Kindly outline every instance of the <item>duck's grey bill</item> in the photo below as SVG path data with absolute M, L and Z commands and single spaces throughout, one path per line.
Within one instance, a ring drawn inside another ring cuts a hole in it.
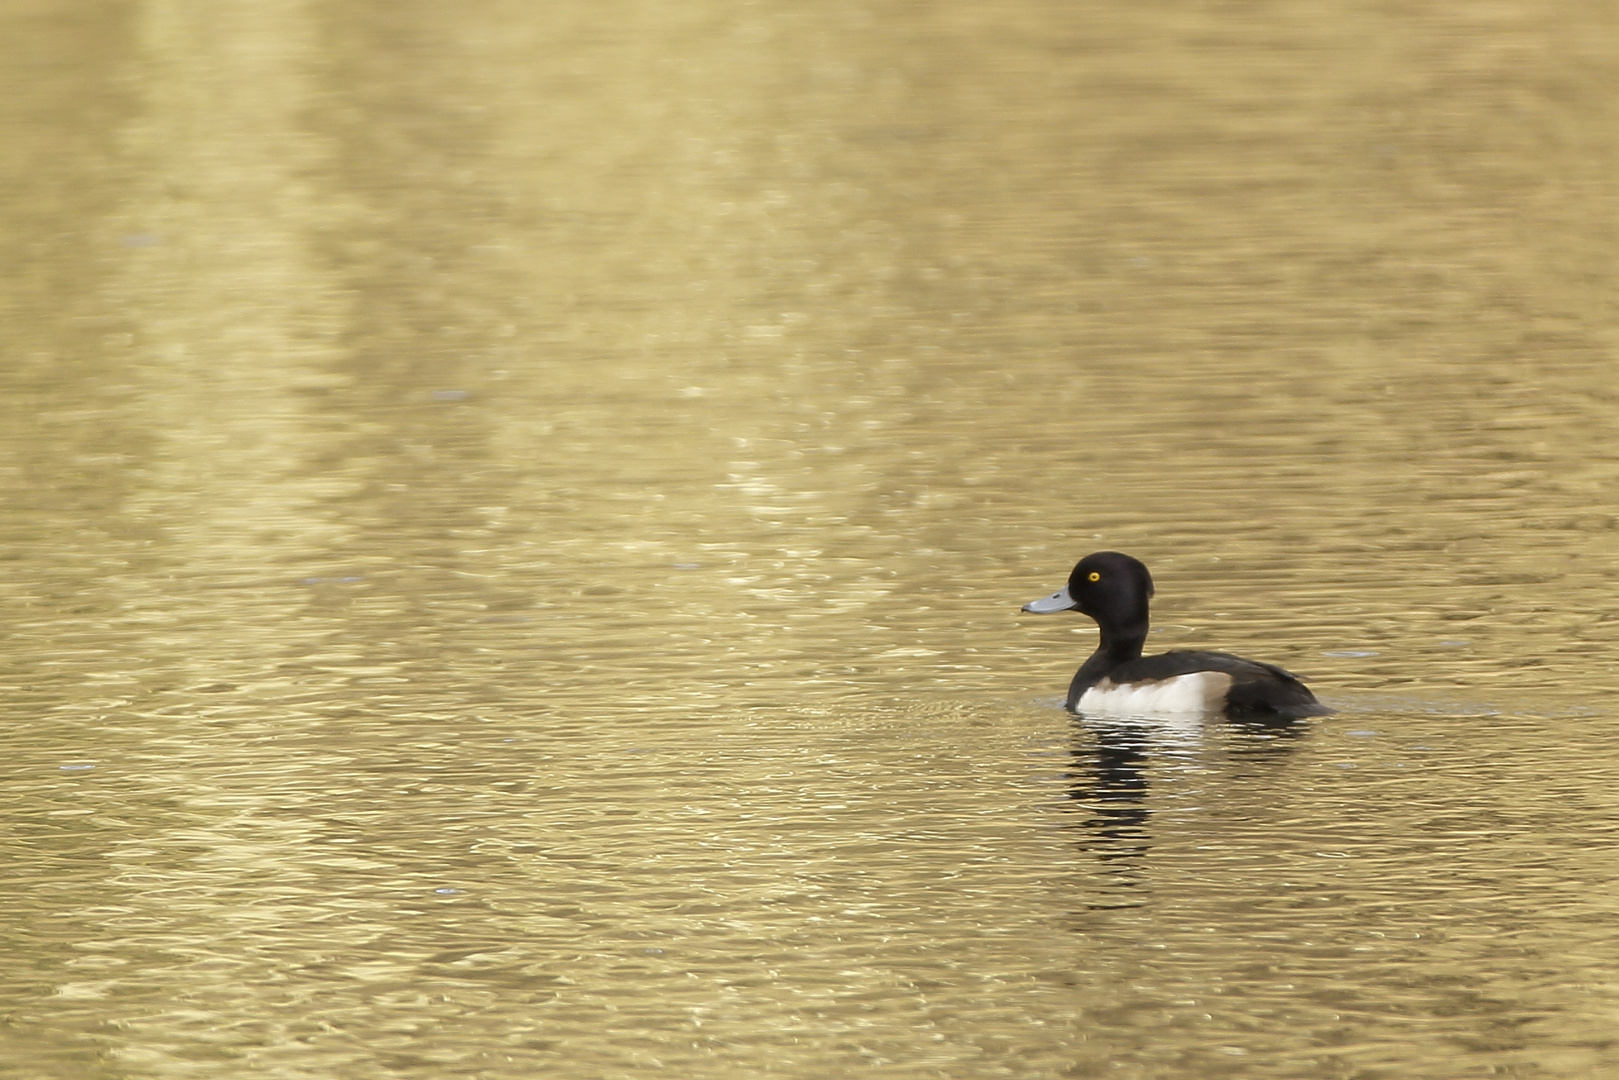
M 1023 605 L 1022 610 L 1031 613 L 1050 613 L 1072 609 L 1075 605 L 1066 586 L 1062 590 L 1047 597 L 1044 597 Z

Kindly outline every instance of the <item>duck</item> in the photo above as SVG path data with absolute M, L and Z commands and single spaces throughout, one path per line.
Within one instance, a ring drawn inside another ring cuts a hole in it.
M 1074 568 L 1063 589 L 1022 606 L 1024 612 L 1043 614 L 1075 610 L 1092 617 L 1101 632 L 1097 649 L 1078 670 L 1069 687 L 1065 708 L 1077 714 L 1117 717 L 1154 717 L 1193 714 L 1289 719 L 1331 714 L 1297 676 L 1277 666 L 1221 652 L 1177 650 L 1150 656 L 1141 655 L 1149 625 L 1149 600 L 1155 593 L 1150 573 L 1142 561 L 1120 552 L 1104 551 L 1086 555 Z

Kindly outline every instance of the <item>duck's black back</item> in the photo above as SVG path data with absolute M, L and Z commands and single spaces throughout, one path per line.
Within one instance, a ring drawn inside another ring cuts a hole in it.
M 1309 689 L 1295 676 L 1280 667 L 1224 653 L 1186 650 L 1169 652 L 1128 661 L 1107 672 L 1106 678 L 1115 684 L 1160 680 L 1202 671 L 1217 671 L 1231 675 L 1234 681 L 1227 695 L 1227 712 L 1233 714 L 1274 714 L 1290 717 L 1325 715 L 1333 711 L 1319 703 Z

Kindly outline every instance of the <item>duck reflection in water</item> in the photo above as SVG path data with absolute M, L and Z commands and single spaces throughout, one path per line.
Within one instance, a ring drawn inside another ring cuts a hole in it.
M 1078 825 L 1089 833 L 1084 844 L 1095 852 L 1108 879 L 1103 884 L 1107 891 L 1135 889 L 1140 883 L 1145 858 L 1150 848 L 1147 766 L 1150 739 L 1143 732 L 1108 724 L 1094 741 L 1082 738 L 1074 743 L 1067 795 L 1082 816 Z M 1093 909 L 1139 906 L 1141 899 L 1118 896 L 1112 901 L 1087 904 Z
M 1233 775 L 1221 777 L 1220 784 L 1250 780 L 1248 764 L 1263 764 L 1266 771 L 1289 753 L 1307 727 L 1292 718 L 1226 719 L 1208 727 L 1156 724 L 1079 716 L 1067 774 L 1067 806 L 1079 814 L 1080 844 L 1096 856 L 1102 867 L 1101 893 L 1085 906 L 1092 911 L 1136 907 L 1147 902 L 1141 888 L 1148 883 L 1147 859 L 1153 843 L 1150 825 L 1155 808 L 1149 799 L 1154 767 L 1206 773 L 1215 769 Z

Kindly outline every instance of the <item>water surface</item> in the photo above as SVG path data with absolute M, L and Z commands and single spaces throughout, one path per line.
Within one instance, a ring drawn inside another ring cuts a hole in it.
M 0 6 L 0 537 L 0 681 L 9 879 L 0 1072 L 21 1077 L 825 1077 L 1590 1077 L 1619 1069 L 1614 831 L 1619 791 L 1614 245 L 1619 195 L 1619 26 L 1592 5 L 1100 4 L 466 3 L 14 0 Z M 1157 581 L 1154 645 L 1235 650 L 1296 669 L 1339 713 L 1285 729 L 1076 721 L 1057 706 L 1094 633 L 1087 620 L 1018 614 L 1099 547 L 1146 559 Z

